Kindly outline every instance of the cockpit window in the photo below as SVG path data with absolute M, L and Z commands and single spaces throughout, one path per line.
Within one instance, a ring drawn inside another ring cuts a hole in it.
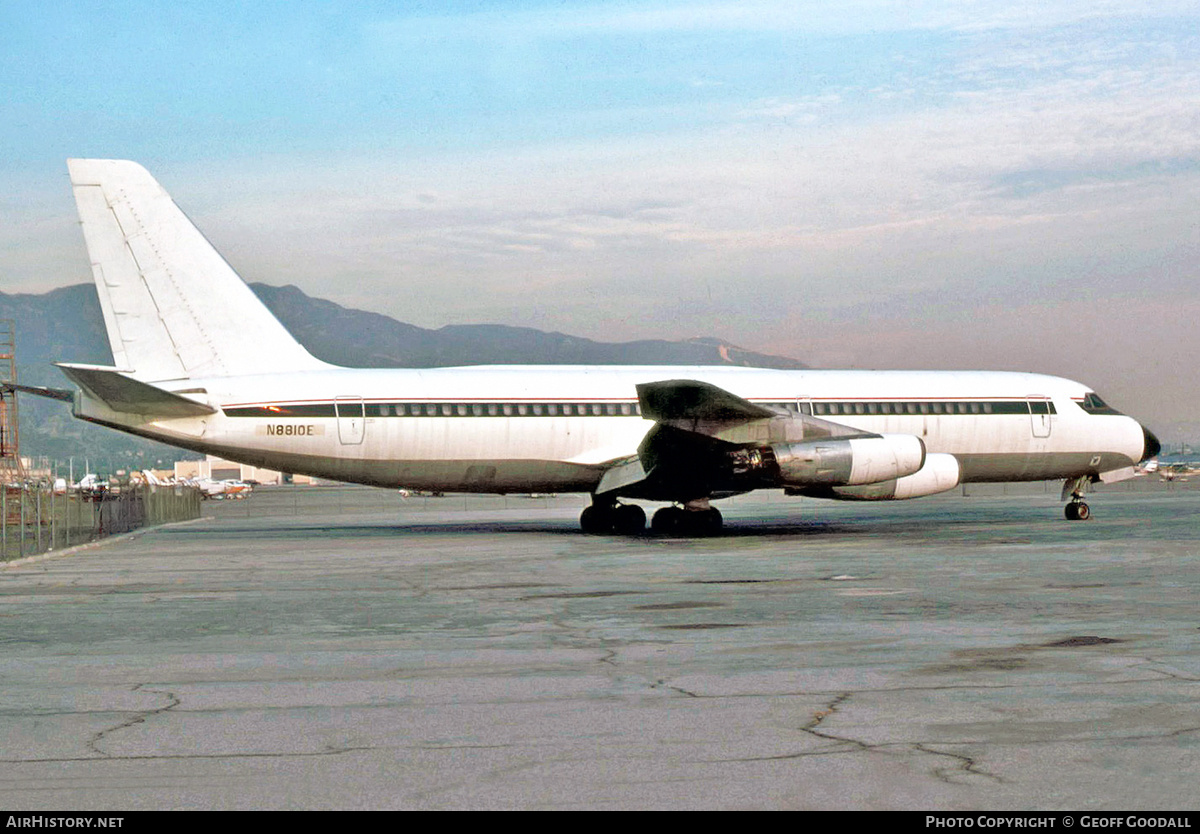
M 1093 392 L 1088 392 L 1079 406 L 1089 414 L 1104 415 L 1120 415 L 1121 413 L 1104 402 L 1098 395 Z

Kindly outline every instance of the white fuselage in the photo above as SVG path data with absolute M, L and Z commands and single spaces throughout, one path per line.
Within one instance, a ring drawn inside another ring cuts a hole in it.
M 1122 415 L 1089 413 L 1080 406 L 1090 389 L 1071 380 L 1034 374 L 997 372 L 792 371 L 719 367 L 637 366 L 482 366 L 419 370 L 330 369 L 265 375 L 191 379 L 154 384 L 217 409 L 212 415 L 142 421 L 85 397 L 77 405 L 78 416 L 187 448 L 274 469 L 372 485 L 473 492 L 593 491 L 612 462 L 634 455 L 653 423 L 639 415 L 636 384 L 677 379 L 704 381 L 748 400 L 874 433 L 909 434 L 921 438 L 929 452 L 955 455 L 964 481 L 1038 480 L 1096 475 L 1134 465 L 1143 455 L 1144 431 L 1134 419 Z

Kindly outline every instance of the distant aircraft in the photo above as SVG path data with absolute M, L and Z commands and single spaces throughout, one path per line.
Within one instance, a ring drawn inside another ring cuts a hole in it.
M 110 486 L 108 481 L 101 479 L 94 473 L 87 473 L 75 484 L 71 488 L 76 490 L 82 494 L 89 496 L 102 496 L 108 492 Z
M 1173 481 L 1186 482 L 1193 476 L 1200 473 L 1200 461 L 1176 456 L 1165 456 L 1161 458 L 1157 458 L 1153 461 L 1154 467 L 1147 465 L 1146 472 L 1156 472 L 1163 481 Z
M 1085 519 L 1091 513 L 1081 494 L 1089 483 L 1127 478 L 1137 463 L 1159 452 L 1158 439 L 1132 418 L 1117 413 L 1083 384 L 1049 376 L 998 372 L 788 371 L 726 367 L 489 366 L 431 369 L 345 369 L 316 360 L 284 329 L 142 166 L 127 160 L 70 160 L 70 174 L 116 366 L 59 364 L 80 389 L 74 396 L 74 416 L 123 431 L 259 467 L 390 488 L 481 493 L 589 493 L 593 501 L 580 518 L 585 532 L 631 534 L 645 529 L 645 511 L 625 498 L 669 503 L 653 515 L 653 529 L 677 536 L 718 531 L 723 520 L 710 501 L 761 488 L 781 488 L 790 494 L 849 500 L 904 499 L 944 492 L 962 483 L 1062 479 L 1067 519 Z M 36 392 L 61 398 L 69 392 Z
M 209 478 L 197 478 L 190 482 L 199 489 L 204 499 L 244 499 L 250 497 L 253 488 L 247 483 L 233 479 L 217 480 Z

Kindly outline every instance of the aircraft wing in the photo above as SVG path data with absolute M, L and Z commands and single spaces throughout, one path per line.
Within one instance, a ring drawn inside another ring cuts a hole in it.
M 668 380 L 637 385 L 642 415 L 656 421 L 688 420 L 707 421 L 742 421 L 778 417 L 780 412 L 750 402 L 711 384 L 692 380 Z
M 757 481 L 752 469 L 763 464 L 761 452 L 775 445 L 797 444 L 824 439 L 843 439 L 874 437 L 859 430 L 784 409 L 751 402 L 714 385 L 694 380 L 674 379 L 637 385 L 642 416 L 655 422 L 638 449 L 638 454 L 611 462 L 596 492 L 657 500 L 675 500 L 681 495 L 705 496 L 731 494 L 766 485 Z

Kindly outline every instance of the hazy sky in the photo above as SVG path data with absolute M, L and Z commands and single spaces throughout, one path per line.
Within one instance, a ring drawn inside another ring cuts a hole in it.
M 90 279 L 63 160 L 71 156 L 127 157 L 145 164 L 247 280 L 297 285 L 309 293 L 425 326 L 481 322 L 527 325 L 606 340 L 709 335 L 827 367 L 1026 368 L 1081 379 L 1170 439 L 1200 434 L 1200 4 L 1194 1 L 774 2 L 98 3 L 47 4 L 6 0 L 0 4 L 0 251 L 0 291 L 30 293 Z

